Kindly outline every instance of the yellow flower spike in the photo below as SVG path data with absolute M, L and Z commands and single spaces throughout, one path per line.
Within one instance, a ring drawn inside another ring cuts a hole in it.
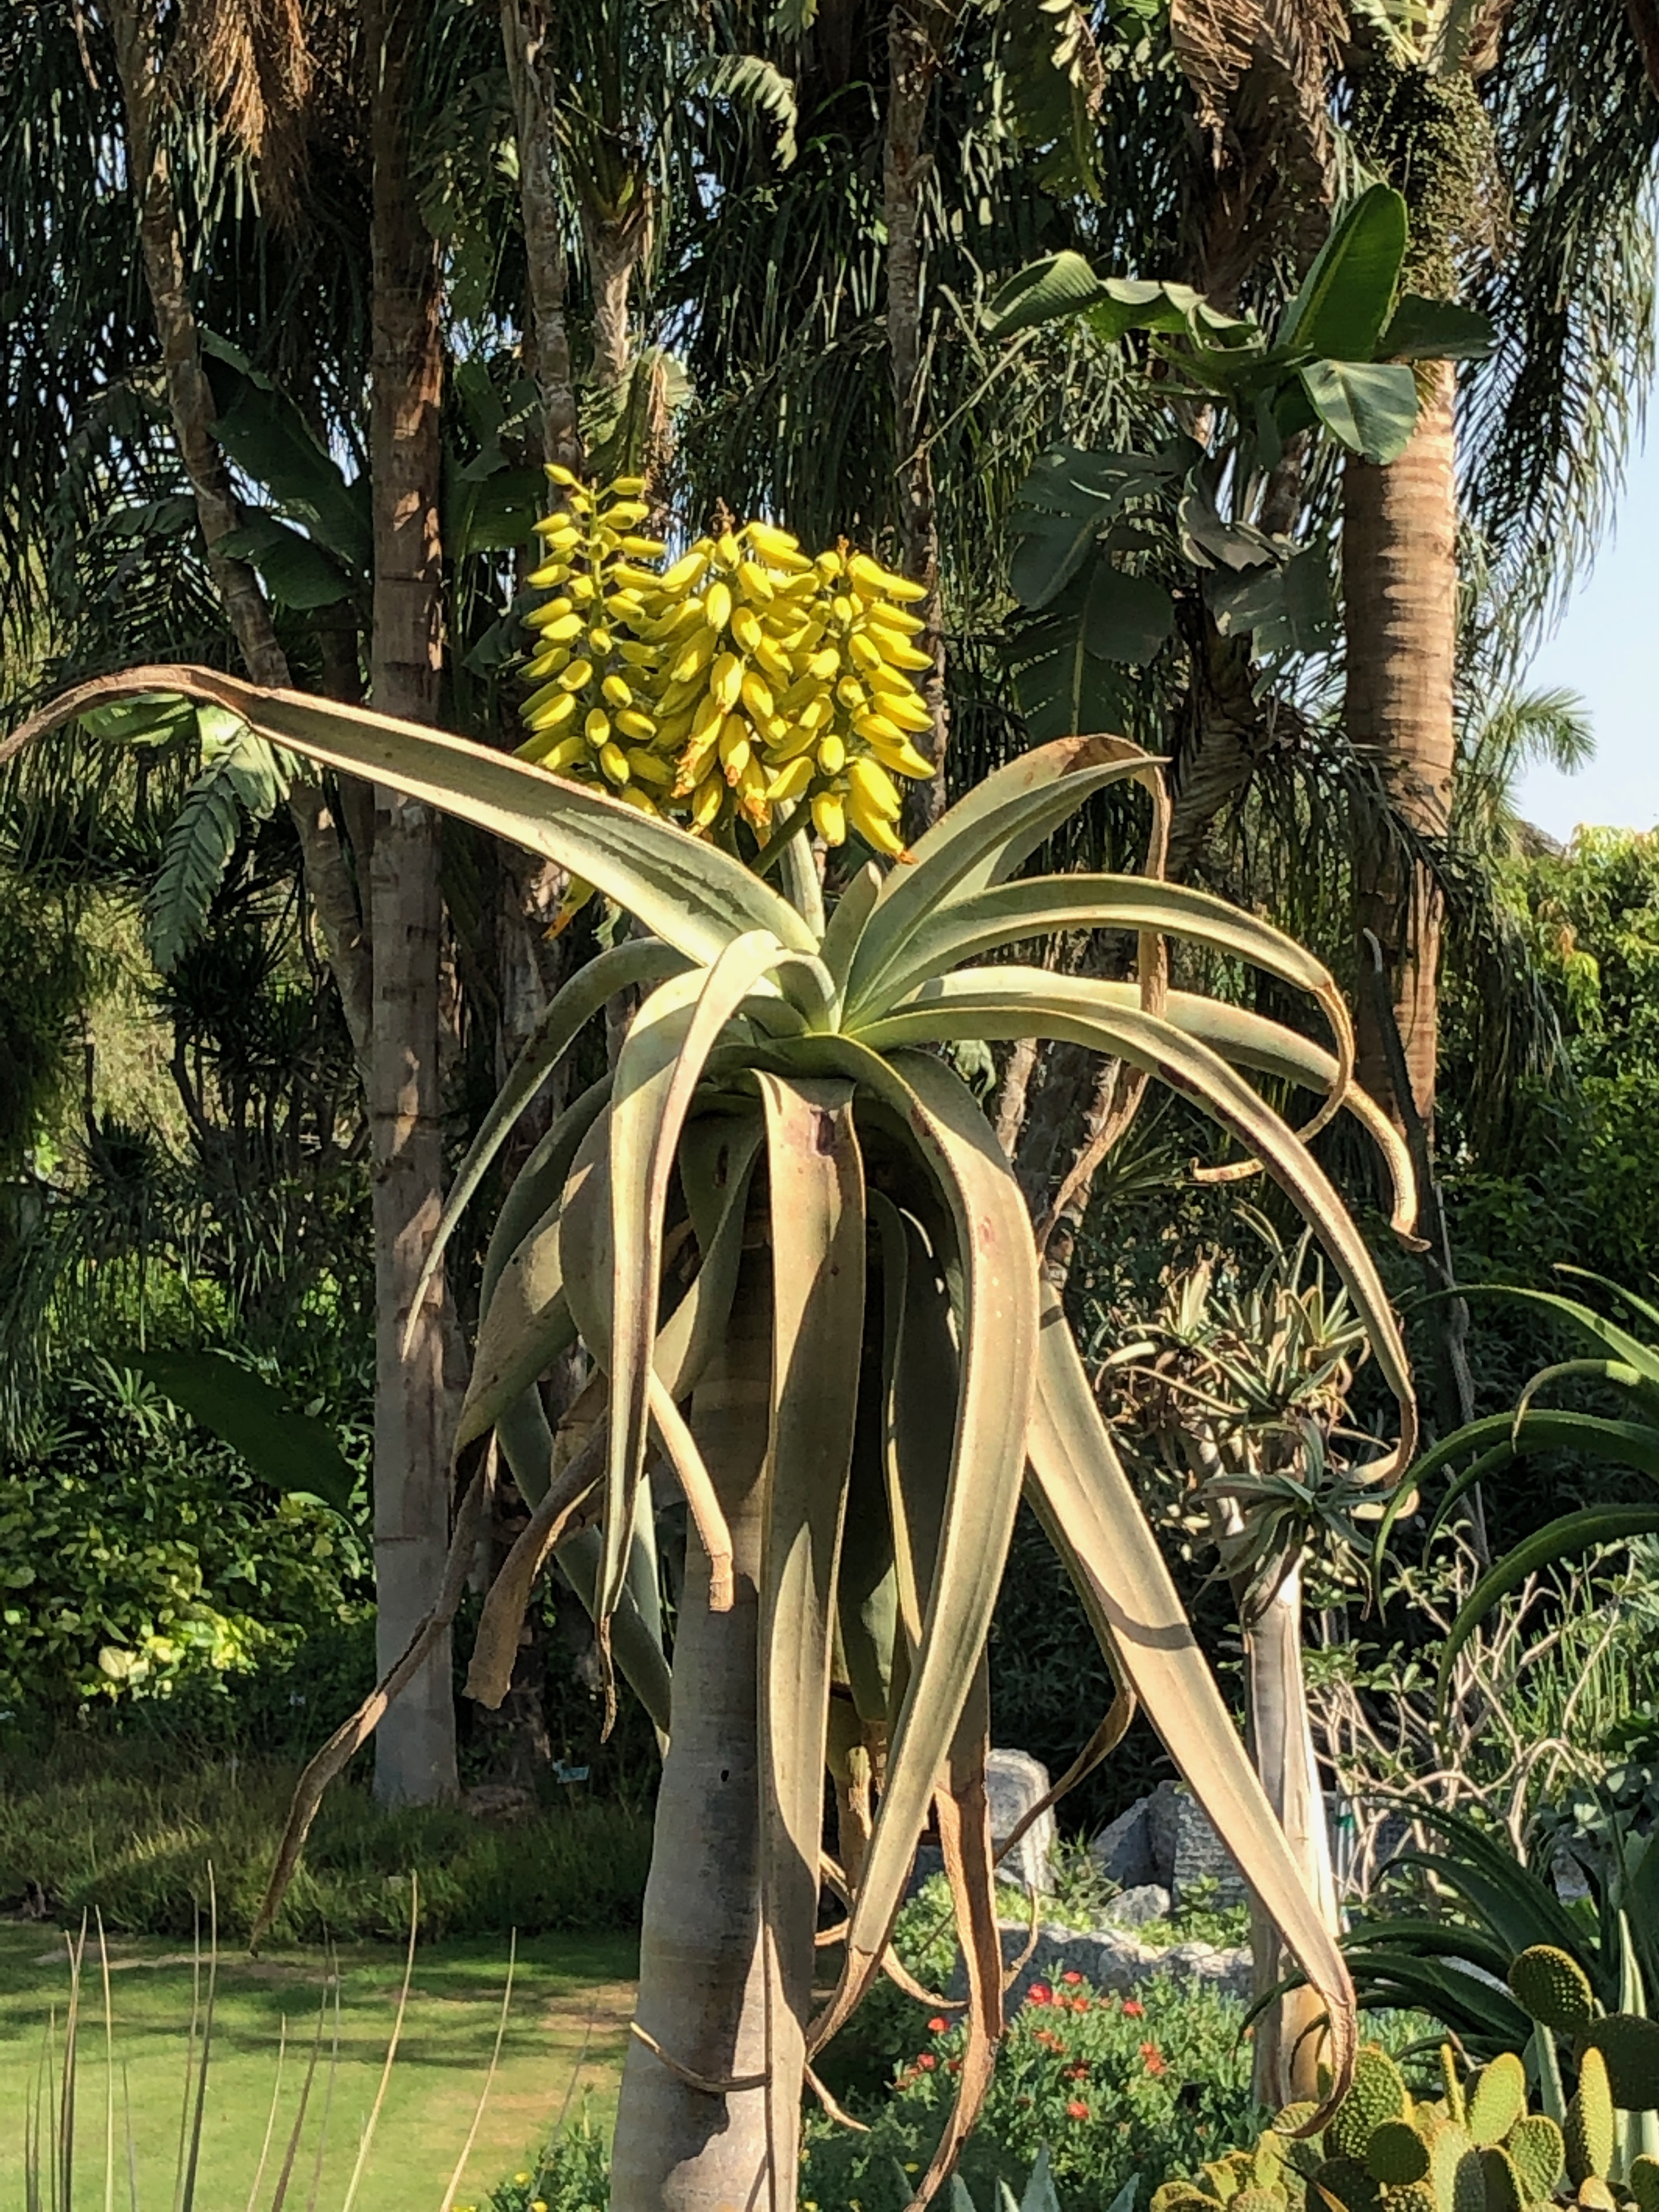
M 608 573 L 611 583 L 629 592 L 654 597 L 662 590 L 664 580 L 654 571 L 619 560 L 612 564 Z
M 641 476 L 630 476 L 616 478 L 609 488 L 611 491 L 626 499 L 636 499 L 647 489 L 647 478 Z
M 736 538 L 729 531 L 721 534 L 714 542 L 714 550 L 722 564 L 729 569 L 736 569 L 741 560 L 741 551 Z
M 813 653 L 807 664 L 806 673 L 817 683 L 827 683 L 835 678 L 841 666 L 841 658 L 838 647 L 827 647 Z
M 708 776 L 696 789 L 691 811 L 693 820 L 699 829 L 708 829 L 718 817 L 725 800 L 726 788 L 723 777 L 717 772 Z
M 592 652 L 600 655 L 608 655 L 613 648 L 613 640 L 610 630 L 602 624 L 595 623 L 591 628 L 588 634 L 588 642 Z
M 787 763 L 811 752 L 815 743 L 816 732 L 815 727 L 803 724 L 793 729 L 787 729 L 784 736 L 774 742 L 769 741 L 768 749 L 769 756 L 774 763 Z
M 799 541 L 791 534 L 772 525 L 757 520 L 748 524 L 745 534 L 750 545 L 765 559 L 781 563 L 800 556 Z
M 721 654 L 714 663 L 710 679 L 710 694 L 719 699 L 723 711 L 729 711 L 740 696 L 744 672 L 742 664 L 737 656 L 728 652 Z
M 702 627 L 704 619 L 704 599 L 694 596 L 672 608 L 653 624 L 649 635 L 653 642 L 666 644 Z
M 722 580 L 717 580 L 709 586 L 704 600 L 705 618 L 710 628 L 718 632 L 725 629 L 732 614 L 732 599 L 729 586 Z
M 654 818 L 660 818 L 660 810 L 647 793 L 631 783 L 617 790 L 614 795 L 625 804 Z
M 675 781 L 673 763 L 657 754 L 641 747 L 628 755 L 633 777 L 655 787 L 665 789 Z
M 655 647 L 625 639 L 615 641 L 613 650 L 628 665 L 643 672 L 653 671 L 658 666 L 660 657 Z
M 875 757 L 884 768 L 914 780 L 927 780 L 934 774 L 933 765 L 926 757 L 905 740 L 896 745 L 877 738 L 866 737 L 866 740 Z
M 775 598 L 775 588 L 765 568 L 757 562 L 746 560 L 738 564 L 737 574 L 738 587 L 748 599 L 756 605 L 768 605 Z
M 627 682 L 618 675 L 610 674 L 604 678 L 601 684 L 602 695 L 611 703 L 618 707 L 627 707 L 632 705 L 634 695 Z
M 615 714 L 612 719 L 616 729 L 623 735 L 641 742 L 650 742 L 657 738 L 657 727 L 649 716 L 633 708 L 625 708 Z
M 751 747 L 749 726 L 738 716 L 729 716 L 722 725 L 718 743 L 718 752 L 727 782 L 736 784 L 750 761 Z
M 934 666 L 932 656 L 904 641 L 896 638 L 890 643 L 884 643 L 883 657 L 889 665 L 918 672 L 931 672 Z
M 619 788 L 629 783 L 631 772 L 628 757 L 620 746 L 611 741 L 605 744 L 599 751 L 599 763 L 603 773 L 611 783 Z
M 863 632 L 854 630 L 847 640 L 849 654 L 860 671 L 867 672 L 883 664 L 884 656 L 873 641 Z
M 805 791 L 812 778 L 813 763 L 804 753 L 787 763 L 773 778 L 767 788 L 766 796 L 769 802 L 775 804 L 792 800 L 799 797 Z
M 856 713 L 866 711 L 868 704 L 867 696 L 862 684 L 855 678 L 848 677 L 842 679 L 836 686 L 836 696 L 850 712 Z
M 873 741 L 878 741 L 892 745 L 902 745 L 906 740 L 903 731 L 883 712 L 872 710 L 855 714 L 853 718 L 853 726 L 855 732 Z
M 831 613 L 836 621 L 842 624 L 850 623 L 855 611 L 852 599 L 838 594 L 831 601 Z
M 817 766 L 823 775 L 833 776 L 838 775 L 845 766 L 847 757 L 846 746 L 842 738 L 832 732 L 823 738 L 817 750 Z
M 713 634 L 704 629 L 684 646 L 670 670 L 671 680 L 681 684 L 687 683 L 708 666 L 713 657 L 714 642 Z
M 545 639 L 554 642 L 565 642 L 579 635 L 584 626 L 581 617 L 568 609 L 568 603 L 554 600 L 542 607 L 532 610 L 526 618 L 526 626 L 541 632 Z
M 882 635 L 882 642 L 886 634 L 894 634 L 907 639 L 921 635 L 927 627 L 922 619 L 905 613 L 896 607 L 878 604 L 866 606 L 864 616 L 864 627 Z
M 570 663 L 558 679 L 569 691 L 575 692 L 583 690 L 592 679 L 593 672 L 591 662 L 585 659 L 580 659 Z
M 859 757 L 848 764 L 848 777 L 849 810 L 854 802 L 889 821 L 897 822 L 902 811 L 902 801 L 890 775 L 877 762 L 867 757 Z
M 834 708 L 830 702 L 820 695 L 801 708 L 797 718 L 801 726 L 810 732 L 816 732 L 833 719 Z
M 814 827 L 828 845 L 836 847 L 845 842 L 846 834 L 846 817 L 843 799 L 837 793 L 824 792 L 814 796 L 810 804 Z
M 733 641 L 742 652 L 751 656 L 757 654 L 765 641 L 760 621 L 751 608 L 744 606 L 733 608 L 729 617 Z
M 843 573 L 843 562 L 839 551 L 827 550 L 817 555 L 814 565 L 819 575 L 826 580 L 832 580 L 839 578 Z
M 670 567 L 659 579 L 661 587 L 665 593 L 677 594 L 688 588 L 700 579 L 708 566 L 710 549 L 704 544 L 694 547 Z
M 627 528 L 646 520 L 650 512 L 648 506 L 641 501 L 629 500 L 619 501 L 605 509 L 605 520 L 612 527 Z
M 580 478 L 568 468 L 556 463 L 546 463 L 544 466 L 544 472 L 548 478 L 556 484 L 574 489 L 580 488 Z
M 566 586 L 567 595 L 579 605 L 586 605 L 597 597 L 598 587 L 591 575 L 582 574 L 570 575 Z
M 793 680 L 793 669 L 786 652 L 763 635 L 750 650 L 752 659 L 776 690 L 786 686 Z
M 561 738 L 556 731 L 534 734 L 517 749 L 517 757 L 532 762 L 553 773 L 562 773 L 579 758 L 586 758 L 587 752 L 586 740 L 580 732 Z
M 618 541 L 619 550 L 635 558 L 641 559 L 659 559 L 665 550 L 665 544 L 658 539 L 629 534 L 623 536 Z
M 610 741 L 611 733 L 610 720 L 601 709 L 596 708 L 589 711 L 584 723 L 584 730 L 588 744 L 597 749 L 605 747 Z
M 905 858 L 905 849 L 893 822 L 853 792 L 849 791 L 846 808 L 846 817 L 860 837 L 875 850 L 892 859 Z
M 740 696 L 745 708 L 756 721 L 764 721 L 772 718 L 776 711 L 772 692 L 757 672 L 746 671 L 741 678 Z
M 717 732 L 726 712 L 713 692 L 709 690 L 704 693 L 693 715 L 690 726 L 690 734 L 694 742 L 699 740 L 712 731 Z
M 572 578 L 568 562 L 556 560 L 545 563 L 531 573 L 526 580 L 528 586 L 540 590 L 550 590 L 563 585 L 568 589 L 585 582 L 586 579 Z
M 554 695 L 543 703 L 523 710 L 522 718 L 526 728 L 538 734 L 557 731 L 571 720 L 576 711 L 577 702 L 574 695 L 561 686 L 549 687 Z
M 927 598 L 929 589 L 926 585 L 884 568 L 866 556 L 854 553 L 848 561 L 848 570 L 853 579 L 871 592 L 904 602 L 915 603 Z

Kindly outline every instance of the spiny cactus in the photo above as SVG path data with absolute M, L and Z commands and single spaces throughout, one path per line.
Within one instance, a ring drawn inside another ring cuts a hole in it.
M 1536 1945 L 1520 1952 L 1510 1964 L 1508 1978 L 1510 1988 L 1524 2011 L 1540 2025 L 1561 2033 L 1572 2034 L 1589 2026 L 1597 2009 L 1591 1985 L 1579 1964 L 1566 1953 L 1549 1945 Z
M 1319 2137 L 1297 2134 L 1316 2115 L 1307 2103 L 1286 2108 L 1253 2147 L 1206 2164 L 1198 2179 L 1175 2178 L 1153 2192 L 1154 2212 L 1548 2212 L 1569 2203 L 1578 2212 L 1659 2212 L 1659 2159 L 1637 2157 L 1626 2177 L 1615 2171 L 1618 2136 L 1614 2110 L 1659 2107 L 1659 2026 L 1622 2014 L 1596 2018 L 1575 2008 L 1574 1963 L 1559 1953 L 1545 1959 L 1540 1946 L 1517 1983 L 1557 2022 L 1577 2021 L 1578 2082 L 1562 2126 L 1546 2115 L 1527 2112 L 1527 2068 L 1509 2052 L 1467 2078 L 1449 2046 L 1439 2052 L 1440 2098 L 1413 2100 L 1395 2063 L 1375 2044 L 1361 2048 L 1352 2087 Z

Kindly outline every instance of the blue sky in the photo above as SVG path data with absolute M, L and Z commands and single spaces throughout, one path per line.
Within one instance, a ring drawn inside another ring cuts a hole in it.
M 1517 795 L 1521 814 L 1552 836 L 1565 841 L 1579 823 L 1650 830 L 1659 823 L 1659 428 L 1632 465 L 1615 521 L 1588 577 L 1581 580 L 1553 636 L 1540 649 L 1527 678 L 1528 688 L 1563 685 L 1579 692 L 1591 713 L 1597 757 L 1575 777 L 1539 767 L 1526 774 Z

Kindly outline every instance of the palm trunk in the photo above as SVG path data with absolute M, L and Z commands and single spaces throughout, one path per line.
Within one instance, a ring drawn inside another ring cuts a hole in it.
M 567 262 L 559 198 L 552 33 L 546 0 L 501 0 L 502 36 L 518 145 L 520 204 L 526 252 L 534 368 L 543 396 L 544 459 L 575 471 L 583 465 L 566 313 Z
M 769 1282 L 762 1255 L 748 1256 L 724 1344 L 695 1391 L 691 1424 L 731 1530 L 737 1601 L 728 1613 L 709 1612 L 708 1558 L 691 1533 L 674 1651 L 672 1730 L 658 1796 L 653 1859 L 644 1905 L 637 2021 L 672 2062 L 710 2082 L 757 2076 L 765 2064 L 765 1968 L 761 1941 L 757 1664 L 763 1477 L 770 1385 Z M 758 2086 L 718 2094 L 690 2085 L 642 2040 L 631 2039 L 625 2061 L 615 2138 L 611 2201 L 614 2212 L 722 2212 L 767 2203 L 766 2092 Z M 782 2178 L 781 2203 L 793 2203 L 793 2175 Z
M 152 15 L 131 0 L 112 0 L 111 24 L 125 110 L 131 185 L 138 207 L 140 250 L 146 286 L 161 347 L 163 372 L 174 435 L 192 492 L 210 568 L 249 678 L 258 684 L 287 686 L 290 675 L 258 576 L 248 564 L 222 551 L 222 543 L 242 521 L 222 453 L 213 434 L 214 410 L 188 285 L 178 212 L 166 155 L 155 135 L 161 85 Z M 366 1071 L 372 1018 L 369 951 L 351 875 L 321 788 L 303 776 L 292 784 L 288 806 L 301 842 L 307 888 L 315 908 L 360 1069 Z
M 432 811 L 377 786 L 370 892 L 374 957 L 374 1047 L 370 1099 L 376 1283 L 375 1547 L 378 1662 L 383 1674 L 401 1655 L 441 1584 L 449 1534 L 448 1409 L 443 1363 L 445 1298 L 441 1274 L 416 1314 L 412 1293 L 439 1215 L 442 1165 L 439 1075 L 440 896 L 438 823 Z M 407 156 L 410 93 L 422 15 L 420 0 L 371 0 L 364 14 L 371 72 L 374 296 L 370 435 L 375 556 L 372 689 L 376 707 L 416 722 L 436 720 L 440 665 L 439 411 L 442 359 L 436 250 L 416 208 Z M 389 1712 L 377 1734 L 376 1790 L 384 1801 L 430 1802 L 458 1791 L 448 1637 Z
M 629 320 L 632 276 L 651 246 L 652 204 L 648 183 L 642 177 L 635 180 L 636 200 L 619 211 L 584 199 L 580 213 L 592 298 L 592 380 L 596 388 L 618 410 L 625 401 L 633 359 Z
M 1302 1655 L 1302 1581 L 1299 1564 L 1285 1577 L 1260 1617 L 1243 1626 L 1248 1740 L 1254 1764 L 1308 1889 L 1332 1934 L 1340 1926 L 1324 1807 L 1306 1699 Z M 1254 2051 L 1254 2088 L 1259 2101 L 1273 2108 L 1319 2095 L 1318 2069 L 1324 2042 L 1316 2025 L 1325 2011 L 1324 2000 L 1305 1987 L 1281 1998 L 1257 2021 Z M 1282 1979 L 1291 1963 L 1274 1923 L 1252 1905 L 1251 1926 L 1255 1996 L 1261 1998 Z
M 1443 837 L 1449 817 L 1455 749 L 1454 691 L 1457 617 L 1456 518 L 1451 363 L 1434 363 L 1422 370 L 1419 424 L 1404 455 L 1386 469 L 1352 459 L 1346 465 L 1342 549 L 1347 652 L 1346 721 L 1350 741 L 1373 759 L 1389 803 L 1416 832 Z M 1425 1127 L 1432 1132 L 1437 1066 L 1437 973 L 1443 901 L 1429 872 L 1379 836 L 1356 856 L 1357 926 L 1374 932 L 1382 949 L 1413 1099 Z M 1376 1019 L 1362 994 L 1358 1018 L 1359 1081 L 1381 1101 L 1393 1097 Z
M 945 806 L 945 756 L 948 737 L 937 517 L 932 464 L 927 445 L 930 426 L 928 382 L 922 348 L 923 276 L 920 229 L 921 196 L 932 160 L 924 149 L 927 112 L 939 59 L 930 32 L 901 1 L 890 11 L 888 29 L 889 80 L 884 160 L 884 210 L 886 230 L 887 327 L 899 494 L 900 564 L 906 574 L 928 587 L 918 611 L 927 626 L 916 642 L 933 657 L 921 689 L 933 726 L 926 748 L 936 768 L 931 781 L 908 787 L 906 795 L 906 836 L 913 840 L 940 817 Z

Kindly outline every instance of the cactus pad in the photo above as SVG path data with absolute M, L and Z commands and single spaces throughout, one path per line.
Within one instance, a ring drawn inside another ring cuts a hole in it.
M 1409 2098 L 1403 2080 L 1393 2061 L 1377 2045 L 1366 2044 L 1358 2052 L 1352 2083 L 1326 2130 L 1326 2148 L 1333 2157 L 1364 2160 L 1373 2132 L 1386 2120 L 1406 2118 L 1410 2110 Z
M 1356 2160 L 1340 2158 L 1326 2160 L 1312 2176 L 1310 2203 L 1340 2206 L 1342 2212 L 1381 2212 L 1382 2199 L 1378 2184 L 1365 2166 Z
M 1407 2120 L 1395 2119 L 1384 2121 L 1371 2135 L 1365 2160 L 1369 2171 L 1379 2183 L 1395 2189 L 1426 2179 L 1430 2171 L 1429 2145 Z
M 1150 2212 L 1213 2212 L 1215 2200 L 1206 2195 L 1193 2182 L 1182 2177 L 1162 2184 L 1152 2195 Z
M 1510 1990 L 1524 2010 L 1538 2023 L 1561 2033 L 1574 2033 L 1589 2024 L 1595 2014 L 1595 2001 L 1591 1985 L 1580 1966 L 1567 1953 L 1551 1946 L 1538 1944 L 1519 1953 L 1510 1965 L 1508 1978 Z
M 1527 2200 L 1522 2179 L 1509 2151 L 1499 2146 L 1488 2145 L 1481 2148 L 1480 2157 L 1486 2187 L 1486 2212 L 1526 2212 Z
M 1234 2212 L 1288 2212 L 1288 2202 L 1285 2193 L 1282 2189 L 1250 2187 L 1239 2191 L 1231 2201 Z
M 1659 2212 L 1659 2160 L 1644 2153 L 1632 2160 L 1628 2179 L 1632 2194 L 1640 2212 Z
M 1526 2108 L 1526 2075 L 1522 2060 L 1510 2051 L 1498 2055 L 1474 2078 L 1467 2091 L 1467 2127 L 1478 2147 L 1487 2148 L 1501 2144 Z
M 1387 2201 L 1388 2212 L 1437 2212 L 1435 2199 L 1430 2185 L 1425 2180 L 1389 2191 Z
M 1447 2117 L 1460 2124 L 1465 2124 L 1467 2116 L 1463 2088 L 1455 2053 L 1449 2045 L 1443 2044 L 1439 2049 L 1439 2064 Z
M 1430 2184 L 1434 2194 L 1438 2212 L 1486 2212 L 1486 2184 L 1478 2151 L 1466 2129 L 1454 2122 L 1445 2121 L 1435 2124 L 1428 2136 L 1431 2160 Z
M 1589 2176 L 1579 2186 L 1577 2194 L 1577 2203 L 1586 2212 L 1618 2212 L 1617 2200 L 1608 2183 L 1600 2176 Z
M 1659 2021 L 1621 2013 L 1594 2021 L 1583 2038 L 1583 2046 L 1598 2050 L 1605 2060 L 1613 2105 L 1625 2111 L 1639 2112 L 1659 2108 Z
M 1605 2177 L 1613 2158 L 1615 2142 L 1614 2109 L 1607 2067 L 1600 2051 L 1592 2046 L 1583 2053 L 1577 2086 L 1566 2110 L 1564 2136 L 1569 2178 L 1577 2188 L 1593 2178 Z
M 1551 2197 L 1565 2171 L 1565 2147 L 1560 2129 L 1546 2115 L 1527 2115 L 1517 2121 L 1504 2143 L 1519 2174 L 1526 2201 L 1532 2205 Z M 1659 2212 L 1658 2200 L 1651 2212 Z

